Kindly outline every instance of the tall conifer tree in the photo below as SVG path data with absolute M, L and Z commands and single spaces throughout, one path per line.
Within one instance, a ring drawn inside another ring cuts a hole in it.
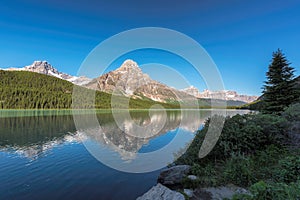
M 263 88 L 264 89 L 263 93 L 264 95 L 263 102 L 264 100 L 263 112 L 268 113 L 273 113 L 277 114 L 284 110 L 284 108 L 288 106 L 299 99 L 299 93 L 296 87 L 295 88 L 294 69 L 290 65 L 290 64 L 280 49 L 273 53 L 273 57 L 272 62 L 269 66 L 268 72 L 266 73 L 267 79 Z

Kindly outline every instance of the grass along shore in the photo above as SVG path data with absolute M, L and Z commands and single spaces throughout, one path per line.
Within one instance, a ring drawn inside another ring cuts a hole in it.
M 216 145 L 213 149 L 205 158 L 199 159 L 198 154 L 206 133 L 208 129 L 209 119 L 202 130 L 198 131 L 193 141 L 184 155 L 183 155 L 175 161 L 176 165 L 186 164 L 191 166 L 190 174 L 196 175 L 198 178 L 193 181 L 187 178 L 182 181 L 182 188 L 198 188 L 222 186 L 232 184 L 248 189 L 252 194 L 243 194 L 235 195 L 232 199 L 278 199 L 282 200 L 291 199 L 300 199 L 300 102 L 289 107 L 279 115 L 265 114 L 253 114 L 238 115 L 226 118 L 222 133 Z M 213 116 L 217 118 L 220 116 Z

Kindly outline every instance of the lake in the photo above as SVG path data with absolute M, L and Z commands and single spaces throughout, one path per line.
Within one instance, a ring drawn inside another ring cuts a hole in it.
M 117 116 L 109 112 L 99 111 L 95 114 L 89 112 L 72 115 L 72 111 L 64 110 L 51 110 L 47 111 L 37 110 L 0 110 L 0 199 L 55 199 L 59 198 L 70 199 L 135 199 L 155 185 L 160 170 L 151 171 L 163 160 L 155 156 L 154 152 L 162 151 L 168 163 L 175 159 L 176 155 L 190 143 L 194 136 L 195 131 L 200 129 L 213 110 L 191 110 L 183 112 L 178 110 L 164 112 L 154 111 L 150 114 L 144 111 L 130 112 L 130 118 L 121 112 Z M 244 110 L 227 110 L 226 115 L 242 114 L 249 112 Z M 95 115 L 100 126 L 88 125 Z M 143 137 L 128 134 L 126 133 L 147 132 Z M 74 121 L 74 117 L 86 126 L 80 128 Z M 149 127 L 143 131 L 137 131 L 140 127 Z M 183 114 L 189 119 L 182 122 Z M 142 159 L 143 155 L 147 155 L 146 160 Z M 171 146 L 167 150 L 163 148 L 167 146 Z M 163 122 L 162 126 L 155 125 Z M 151 130 L 156 134 L 151 135 Z

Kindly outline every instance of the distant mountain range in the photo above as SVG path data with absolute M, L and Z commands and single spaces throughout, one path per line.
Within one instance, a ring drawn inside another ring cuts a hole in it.
M 218 99 L 227 100 L 240 101 L 248 103 L 252 102 L 256 100 L 257 100 L 258 96 L 254 96 L 244 95 L 239 94 L 235 91 L 226 90 L 218 91 L 211 91 L 206 89 L 202 92 L 201 92 L 196 88 L 193 86 L 189 86 L 191 87 L 181 90 L 183 91 L 198 98 L 207 99 Z
M 49 63 L 46 61 L 34 61 L 33 64 L 26 66 L 22 68 L 10 68 L 4 69 L 2 70 L 13 71 L 25 71 L 34 72 L 47 75 L 53 76 L 61 79 L 66 80 L 74 84 L 78 85 L 82 85 L 86 84 L 92 80 L 88 78 L 83 76 L 79 77 L 69 75 L 65 73 L 60 72 L 56 69 Z
M 256 96 L 241 95 L 234 91 L 230 91 L 226 90 L 222 91 L 213 91 L 205 90 L 201 92 L 196 88 L 192 86 L 182 90 L 178 90 L 150 78 L 147 74 L 143 73 L 137 63 L 132 60 L 126 60 L 119 68 L 102 75 L 98 78 L 92 79 L 85 77 L 72 76 L 65 73 L 60 72 L 49 63 L 46 61 L 34 61 L 31 65 L 20 68 L 8 68 L 2 70 L 11 71 L 28 71 L 48 75 L 68 81 L 74 84 L 82 86 L 91 89 L 109 93 L 115 93 L 142 99 L 145 98 L 160 102 L 167 103 L 178 101 L 185 101 L 185 102 L 196 99 L 214 99 L 230 101 L 233 105 L 235 104 L 240 105 L 244 103 L 249 103 L 256 100 Z

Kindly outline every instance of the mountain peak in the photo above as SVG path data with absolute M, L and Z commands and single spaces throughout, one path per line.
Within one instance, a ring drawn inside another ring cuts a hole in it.
M 137 70 L 141 71 L 141 70 L 136 62 L 130 59 L 126 59 L 128 60 L 125 60 L 118 70 L 125 71 Z
M 43 64 L 48 64 L 48 61 L 44 60 L 44 61 L 37 60 L 32 63 L 38 65 Z
M 111 93 L 116 92 L 126 95 L 133 95 L 137 98 L 143 98 L 145 97 L 156 101 L 165 102 L 170 100 L 173 101 L 177 99 L 176 93 L 179 93 L 189 97 L 191 96 L 176 90 L 156 81 L 151 79 L 147 74 L 143 73 L 136 62 L 132 60 L 125 60 L 121 66 L 117 70 L 111 71 L 97 78 L 93 81 L 86 85 L 89 88 Z
M 25 70 L 31 71 L 44 74 L 48 75 L 49 74 L 54 75 L 52 74 L 57 74 L 57 75 L 61 73 L 59 72 L 58 71 L 58 70 L 54 68 L 51 64 L 46 61 L 34 61 L 33 64 L 29 65 L 25 67 Z
M 123 64 L 130 65 L 137 65 L 137 64 L 134 60 L 128 59 L 124 61 Z
M 186 93 L 196 97 L 199 98 L 201 94 L 200 93 L 198 89 L 192 85 L 187 88 L 180 90 Z
M 82 77 L 72 76 L 71 75 L 64 73 L 60 72 L 55 68 L 47 61 L 42 61 L 36 60 L 38 61 L 35 61 L 30 65 L 20 68 L 8 68 L 3 70 L 14 71 L 26 71 L 38 73 L 48 75 L 65 80 L 77 85 L 83 85 L 88 83 L 92 80 L 88 78 L 81 76 Z
M 192 85 L 187 88 L 185 89 L 192 89 L 199 90 L 194 86 Z
M 37 61 L 39 60 L 35 61 L 30 65 L 24 67 L 27 68 L 40 68 L 38 67 L 43 68 L 49 69 L 50 68 L 55 68 L 47 61 Z

